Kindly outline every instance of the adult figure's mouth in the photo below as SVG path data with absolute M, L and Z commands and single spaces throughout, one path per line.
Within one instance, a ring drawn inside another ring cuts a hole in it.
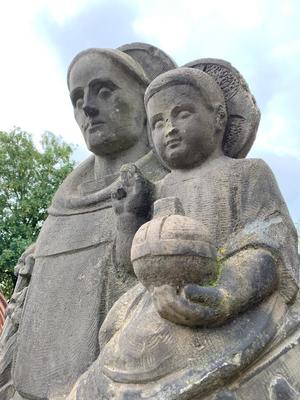
M 101 120 L 94 120 L 96 121 L 91 121 L 86 125 L 86 129 L 89 133 L 93 133 L 102 128 L 106 123 L 105 121 Z

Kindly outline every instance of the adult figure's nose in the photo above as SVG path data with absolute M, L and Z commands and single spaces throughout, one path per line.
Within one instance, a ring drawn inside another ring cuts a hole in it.
M 82 108 L 86 116 L 90 117 L 94 117 L 98 115 L 99 113 L 99 111 L 96 105 L 89 94 L 88 93 L 85 97 L 84 95 L 84 101 L 83 106 Z
M 90 105 L 87 105 L 83 107 L 84 112 L 86 116 L 90 117 L 94 117 L 98 115 L 98 112 L 97 108 L 89 106 Z

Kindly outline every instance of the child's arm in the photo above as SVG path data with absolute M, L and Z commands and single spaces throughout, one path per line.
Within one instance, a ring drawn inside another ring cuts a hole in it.
M 220 276 L 215 285 L 208 287 L 203 287 L 196 285 L 187 285 L 178 295 L 175 289 L 168 287 L 156 288 L 154 295 L 154 301 L 161 316 L 178 323 L 191 326 L 208 326 L 219 325 L 228 319 L 254 306 L 271 294 L 277 289 L 287 304 L 293 302 L 298 291 L 299 256 L 297 250 L 297 235 L 273 174 L 269 167 L 261 160 L 249 159 L 242 162 L 239 180 L 236 203 L 238 207 L 239 223 L 240 228 L 233 232 L 224 245 L 225 254 L 231 255 L 221 264 Z
M 112 193 L 112 203 L 117 219 L 117 226 L 114 256 L 114 261 L 121 270 L 126 270 L 129 272 L 133 272 L 130 256 L 132 241 L 135 234 L 139 227 L 150 219 L 150 214 L 152 202 L 152 184 L 146 180 L 138 169 L 134 164 L 125 164 L 120 171 L 120 184 L 116 191 Z
M 159 313 L 162 317 L 179 324 L 190 326 L 202 326 L 206 327 L 220 325 L 230 318 L 239 313 L 244 311 L 258 303 L 268 296 L 277 288 L 279 279 L 276 266 L 276 260 L 268 250 L 263 249 L 247 248 L 227 259 L 221 267 L 220 276 L 215 286 L 211 286 L 205 287 L 194 284 L 185 286 L 181 292 L 177 294 L 175 289 L 165 285 L 155 289 L 153 296 L 154 302 Z

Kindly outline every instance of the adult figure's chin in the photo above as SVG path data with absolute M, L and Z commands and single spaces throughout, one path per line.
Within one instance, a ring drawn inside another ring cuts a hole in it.
M 95 154 L 96 156 L 103 157 L 107 157 L 116 155 L 126 151 L 133 147 L 138 141 L 138 138 L 132 138 L 134 137 L 129 138 L 125 136 L 121 137 L 115 137 L 104 132 L 95 132 L 92 134 L 85 135 L 85 139 L 88 150 Z

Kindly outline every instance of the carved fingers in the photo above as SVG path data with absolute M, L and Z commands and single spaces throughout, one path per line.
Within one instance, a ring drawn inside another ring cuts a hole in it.
M 112 202 L 115 213 L 118 215 L 125 213 L 130 213 L 142 216 L 148 216 L 150 209 L 152 188 L 152 184 L 146 180 L 140 171 L 133 163 L 129 164 L 125 164 L 120 171 L 120 182 L 116 190 L 112 192 Z
M 31 277 L 34 264 L 35 260 L 34 255 L 36 245 L 37 244 L 33 243 L 24 251 L 19 259 L 17 264 L 15 267 L 14 271 L 15 275 L 20 275 L 26 277 Z
M 226 303 L 225 296 L 221 289 L 203 287 L 196 285 L 187 285 L 179 294 L 175 288 L 164 284 L 163 286 L 155 288 L 153 291 L 153 300 L 156 308 L 161 317 L 173 322 L 176 323 L 188 326 L 208 326 L 217 325 L 221 323 L 226 319 L 227 315 L 225 303 Z
M 184 287 L 184 291 L 186 298 L 193 302 L 201 303 L 208 306 L 215 307 L 219 305 L 224 299 L 224 292 L 218 288 L 212 287 L 203 287 L 196 284 L 189 284 Z
M 10 318 L 11 322 L 15 325 L 19 325 L 19 323 L 21 319 L 21 317 L 23 306 L 27 292 L 27 286 L 20 291 L 21 292 L 14 293 L 7 308 L 6 312 L 6 316 Z

